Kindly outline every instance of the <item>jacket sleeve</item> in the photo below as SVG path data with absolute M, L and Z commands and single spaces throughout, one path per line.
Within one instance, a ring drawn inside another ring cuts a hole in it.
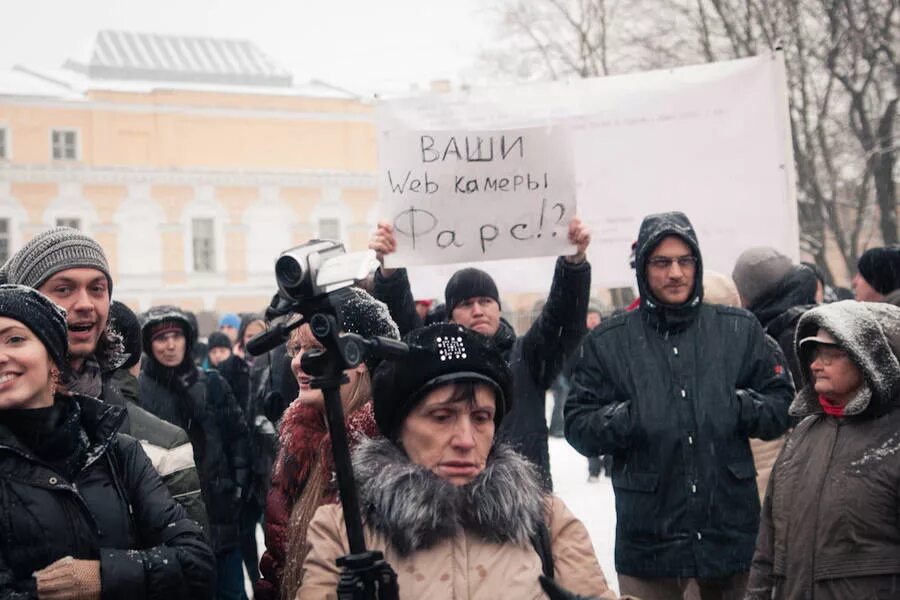
M 574 265 L 569 263 L 562 257 L 558 257 L 547 301 L 538 317 L 522 338 L 522 356 L 535 383 L 543 390 L 549 388 L 577 347 L 586 330 L 586 318 L 590 292 L 591 268 L 588 260 Z
M 772 490 L 777 474 L 776 469 L 773 468 L 764 499 L 755 552 L 752 560 L 748 583 L 746 591 L 745 600 L 771 600 L 774 587 L 773 565 L 774 549 L 774 529 L 772 511 Z
M 787 429 L 789 424 L 788 409 L 794 395 L 794 389 L 788 364 L 776 342 L 764 334 L 758 322 L 754 321 L 750 324 L 748 348 L 736 394 L 739 406 L 739 427 L 741 432 L 749 437 L 771 440 L 781 436 Z
M 218 378 L 221 396 L 216 405 L 222 411 L 220 421 L 224 434 L 224 439 L 228 441 L 227 446 L 235 484 L 245 492 L 248 488 L 250 481 L 250 436 L 248 424 L 243 411 L 226 380 L 217 373 L 210 371 L 209 376 Z
M 173 600 L 178 599 L 211 598 L 214 586 L 214 557 L 198 525 L 186 516 L 184 509 L 174 501 L 139 444 L 132 438 L 120 435 L 108 452 L 117 453 L 113 460 L 132 512 L 136 533 L 143 549 L 100 548 L 102 597 Z
M 605 364 L 598 349 L 604 341 L 603 336 L 609 332 L 602 325 L 585 338 L 578 352 L 572 371 L 571 388 L 564 410 L 566 439 L 579 452 L 588 457 L 604 454 L 612 454 L 626 450 L 630 447 L 632 430 L 631 403 L 616 387 L 609 372 L 609 366 Z
M 337 587 L 341 571 L 335 564 L 336 559 L 350 552 L 343 533 L 344 527 L 342 512 L 337 505 L 325 505 L 318 508 L 309 526 L 308 537 L 310 549 L 305 559 L 303 581 L 295 600 L 337 600 Z
M 422 327 L 423 323 L 415 308 L 415 302 L 412 294 L 407 272 L 405 268 L 396 269 L 390 276 L 386 277 L 382 274 L 380 267 L 375 274 L 374 281 L 373 296 L 387 305 L 391 315 L 398 327 L 401 337 L 410 331 Z
M 618 597 L 609 587 L 598 561 L 588 532 L 583 523 L 575 517 L 558 497 L 551 495 L 551 501 L 549 525 L 554 565 L 555 577 L 558 584 L 567 590 L 574 593 L 606 600 L 614 600 Z
M 0 600 L 38 600 L 36 585 L 36 580 L 32 577 L 26 580 L 17 580 L 13 571 L 7 564 L 1 552 L 0 553 Z
M 181 435 L 174 440 L 171 448 L 162 448 L 155 445 L 146 440 L 141 440 L 141 446 L 174 499 L 185 508 L 188 517 L 196 521 L 204 530 L 208 530 L 208 521 L 205 506 L 202 499 L 199 477 L 195 464 L 192 445 L 184 432 L 179 430 Z

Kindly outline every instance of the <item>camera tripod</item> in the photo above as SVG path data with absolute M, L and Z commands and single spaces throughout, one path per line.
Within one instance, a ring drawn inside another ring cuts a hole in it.
M 323 390 L 326 419 L 330 435 L 339 492 L 349 544 L 350 553 L 337 559 L 336 563 L 342 570 L 337 589 L 338 600 L 400 600 L 396 574 L 392 568 L 384 559 L 382 551 L 366 550 L 357 489 L 355 483 L 344 421 L 344 413 L 338 388 L 349 380 L 344 370 L 362 363 L 368 355 L 385 357 L 402 355 L 409 351 L 406 344 L 385 338 L 366 338 L 353 334 L 339 335 L 339 327 L 334 316 L 320 312 L 313 315 L 309 322 L 313 334 L 325 349 L 304 353 L 301 359 L 302 370 L 311 375 L 310 387 Z

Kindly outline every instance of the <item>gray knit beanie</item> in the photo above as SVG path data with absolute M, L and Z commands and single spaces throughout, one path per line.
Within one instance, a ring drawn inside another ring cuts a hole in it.
M 10 258 L 0 271 L 0 283 L 20 284 L 36 289 L 58 272 L 73 268 L 93 268 L 102 272 L 109 282 L 108 291 L 112 295 L 112 281 L 108 263 L 102 248 L 95 240 L 75 229 L 66 227 L 54 227 L 35 236 Z
M 732 278 L 745 306 L 752 306 L 757 299 L 781 281 L 793 269 L 793 264 L 790 258 L 782 254 L 772 247 L 753 247 L 744 251 L 738 258 L 732 273 Z

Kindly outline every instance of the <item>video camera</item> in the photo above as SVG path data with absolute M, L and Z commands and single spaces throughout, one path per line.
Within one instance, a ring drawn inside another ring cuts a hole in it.
M 340 332 L 341 306 L 350 293 L 350 286 L 363 279 L 378 265 L 373 251 L 347 253 L 341 243 L 328 240 L 313 240 L 282 253 L 276 261 L 275 272 L 278 290 L 266 312 L 267 321 L 276 322 L 269 330 L 255 336 L 246 345 L 249 354 L 258 355 L 273 349 L 286 341 L 292 331 L 306 322 L 324 349 L 305 352 L 301 357 L 302 370 L 311 375 L 310 387 L 322 390 L 325 400 L 325 414 L 330 436 L 339 491 L 348 537 L 350 554 L 337 559 L 337 565 L 343 569 L 337 588 L 338 600 L 397 600 L 399 595 L 395 573 L 379 551 L 366 551 L 357 490 L 353 474 L 339 389 L 348 379 L 344 371 L 358 365 L 371 356 L 386 358 L 404 356 L 409 350 L 406 344 L 393 339 Z
M 344 297 L 341 291 L 365 279 L 379 265 L 373 251 L 347 253 L 343 245 L 336 241 L 315 239 L 282 252 L 276 261 L 275 274 L 278 289 L 265 313 L 266 319 L 272 327 L 248 341 L 247 350 L 253 356 L 264 354 L 287 341 L 291 331 L 306 322 L 301 316 L 322 312 L 339 316 L 339 308 Z M 292 315 L 301 315 L 300 319 L 288 319 Z

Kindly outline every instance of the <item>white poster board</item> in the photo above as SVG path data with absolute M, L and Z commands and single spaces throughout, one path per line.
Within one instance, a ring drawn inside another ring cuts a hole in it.
M 737 256 L 749 246 L 770 245 L 797 260 L 799 243 L 784 63 L 781 51 L 763 56 L 631 75 L 523 85 L 446 94 L 431 94 L 379 103 L 378 120 L 381 131 L 476 131 L 565 125 L 570 131 L 579 216 L 592 228 L 593 240 L 589 249 L 593 288 L 635 284 L 628 262 L 630 248 L 645 214 L 675 210 L 685 211 L 697 231 L 706 268 L 730 274 Z M 501 293 L 546 292 L 551 280 L 554 258 L 531 258 L 477 264 L 494 276 Z M 410 278 L 416 298 L 441 297 L 447 278 L 463 264 L 411 268 Z
M 493 131 L 419 131 L 387 129 L 380 132 L 380 218 L 393 226 L 398 249 L 385 258 L 386 267 L 401 267 L 565 254 L 573 253 L 574 249 L 567 239 L 568 224 L 576 213 L 575 182 L 569 138 L 564 127 Z

